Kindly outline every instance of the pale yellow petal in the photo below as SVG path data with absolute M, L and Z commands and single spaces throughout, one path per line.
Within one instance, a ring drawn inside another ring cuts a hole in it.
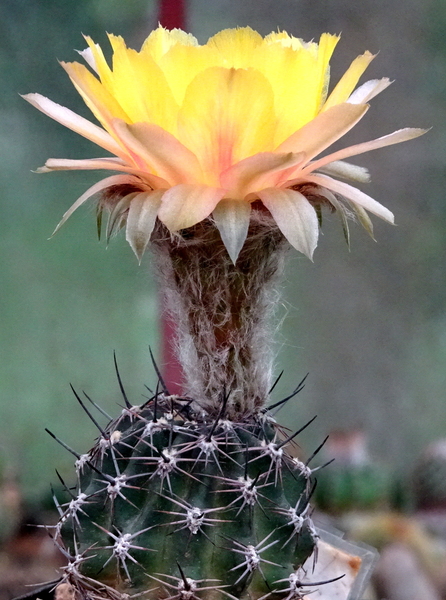
M 349 97 L 347 101 L 350 103 L 359 104 L 368 102 L 377 95 L 386 89 L 389 85 L 393 84 L 391 80 L 387 78 L 383 78 L 381 79 L 369 80 L 363 84 L 352 93 Z
M 237 163 L 222 173 L 220 178 L 221 186 L 228 190 L 228 196 L 236 198 L 243 198 L 250 193 L 264 187 L 270 187 L 276 184 L 278 178 L 278 174 L 282 175 L 284 171 L 301 164 L 305 162 L 305 153 L 298 154 L 288 153 L 283 154 L 268 152 L 253 155 Z
M 90 198 L 94 195 L 103 191 L 109 187 L 117 185 L 128 184 L 139 185 L 140 181 L 135 177 L 124 175 L 113 175 L 96 183 L 80 196 L 76 201 L 64 214 L 61 220 L 58 224 L 52 235 L 54 235 L 75 211 Z
M 334 161 L 327 164 L 320 169 L 324 173 L 333 177 L 347 179 L 363 183 L 366 183 L 370 181 L 370 176 L 369 172 L 366 168 L 343 161 Z
M 95 58 L 92 51 L 90 47 L 87 48 L 83 50 L 76 50 L 77 53 L 81 56 L 91 69 L 97 73 L 97 67 Z M 95 45 L 99 50 L 99 45 Z
M 119 156 L 123 154 L 122 149 L 109 133 L 67 108 L 62 106 L 39 94 L 34 93 L 21 96 L 39 110 L 56 121 L 86 138 L 105 149 Z
M 95 43 L 89 36 L 84 36 L 89 48 L 94 65 L 94 69 L 100 77 L 101 83 L 105 86 L 108 91 L 112 91 L 111 78 L 112 80 L 112 73 L 110 68 L 106 60 L 100 45 Z
M 333 106 L 346 102 L 356 86 L 359 79 L 375 56 L 369 52 L 366 53 L 356 58 L 341 78 L 328 98 L 322 110 L 326 110 Z
M 251 207 L 249 202 L 242 200 L 223 198 L 217 205 L 213 211 L 212 216 L 219 231 L 223 242 L 233 263 L 235 264 L 246 239 L 248 232 L 251 211 Z
M 144 168 L 169 182 L 169 186 L 181 183 L 193 183 L 201 180 L 201 168 L 195 155 L 172 135 L 157 125 L 148 123 L 137 123 L 129 125 L 117 119 L 113 124 L 116 133 L 134 157 L 135 162 L 140 160 L 140 168 Z
M 227 69 L 219 67 L 212 67 L 198 74 L 187 88 L 185 98 L 179 114 L 178 138 L 198 157 L 208 184 L 219 185 L 219 175 L 235 163 L 258 152 L 271 151 L 274 133 L 275 119 L 273 90 L 264 76 L 252 69 Z
M 289 189 L 271 188 L 267 188 L 256 193 L 262 202 L 270 212 L 282 233 L 292 246 L 307 256 L 311 259 L 314 251 L 317 245 L 319 230 L 318 218 L 315 210 L 305 197 L 304 195 L 297 191 Z
M 292 135 L 275 150 L 278 152 L 305 152 L 307 160 L 311 160 L 315 156 L 316 156 L 348 132 L 364 115 L 368 109 L 368 105 L 357 105 L 346 103 L 335 106 L 319 115 Z
M 139 261 L 140 262 L 148 244 L 156 222 L 157 214 L 161 204 L 162 197 L 166 190 L 157 190 L 150 192 L 136 194 L 131 200 L 127 217 L 126 230 L 126 238 Z
M 392 212 L 369 196 L 356 188 L 344 182 L 341 182 L 321 174 L 322 175 L 312 175 L 307 177 L 306 180 L 310 182 L 315 183 L 332 191 L 339 194 L 355 204 L 356 204 L 390 223 L 394 224 L 394 216 Z
M 334 161 L 338 161 L 353 156 L 391 145 L 410 140 L 425 134 L 428 130 L 416 128 L 404 128 L 376 139 L 366 142 L 347 147 L 338 151 L 323 157 L 315 161 L 303 169 L 303 174 L 308 173 L 325 165 Z
M 61 170 L 111 170 L 125 172 L 137 176 L 152 188 L 165 188 L 169 186 L 167 181 L 155 175 L 128 165 L 116 158 L 107 157 L 105 158 L 79 159 L 78 160 L 68 159 L 48 159 L 43 167 L 37 169 L 37 173 L 44 173 Z
M 44 173 L 61 170 L 102 170 L 100 169 L 122 171 L 134 173 L 135 169 L 127 165 L 120 159 L 112 157 L 105 157 L 103 158 L 79 159 L 62 159 L 52 158 L 48 159 L 43 167 L 39 167 L 36 172 L 40 173 Z
M 162 199 L 162 203 L 158 213 L 158 217 L 166 226 L 171 231 L 178 231 L 192 226 L 206 218 L 211 214 L 215 207 L 225 194 L 225 190 L 202 185 L 181 184 L 173 187 L 166 191 Z

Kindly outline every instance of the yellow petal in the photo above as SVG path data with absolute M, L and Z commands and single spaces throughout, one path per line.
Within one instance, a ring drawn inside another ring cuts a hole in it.
M 107 90 L 95 76 L 83 65 L 77 62 L 69 63 L 61 62 L 62 67 L 65 69 L 74 85 L 88 107 L 99 121 L 108 129 L 113 118 L 119 118 L 129 122 L 129 117 L 119 104 L 114 96 L 110 94 Z
M 251 210 L 250 203 L 246 201 L 224 198 L 216 206 L 212 214 L 216 225 L 220 233 L 223 242 L 233 263 L 235 264 L 246 239 L 248 232 Z
M 328 98 L 322 110 L 326 110 L 331 107 L 346 101 L 352 93 L 357 84 L 359 79 L 375 56 L 368 52 L 356 58 L 341 78 Z
M 164 74 L 161 69 L 149 55 L 140 53 L 128 48 L 121 36 L 109 36 L 113 51 L 113 62 L 112 87 L 111 92 L 130 119 L 132 123 L 145 121 L 159 125 L 171 133 L 175 133 L 176 119 L 179 107 L 175 101 Z
M 187 87 L 194 77 L 199 73 L 212 66 L 223 66 L 225 61 L 223 56 L 219 54 L 215 47 L 206 46 L 187 46 L 180 44 L 176 44 L 169 49 L 160 59 L 158 63 L 164 74 L 175 99 L 179 106 L 182 104 Z
M 285 47 L 291 48 L 294 50 L 298 50 L 307 46 L 302 39 L 291 36 L 285 31 L 279 32 L 272 32 L 264 37 L 264 43 L 270 45 L 275 44 L 279 44 Z
M 261 46 L 256 48 L 251 60 L 252 66 L 260 71 L 268 79 L 274 91 L 275 103 L 275 109 L 277 117 L 274 143 L 275 147 L 317 115 L 325 98 L 325 90 L 328 79 L 329 67 L 329 59 L 339 38 L 325 34 L 321 39 L 319 48 L 316 44 L 310 47 L 301 45 L 300 49 L 278 43 L 265 43 Z
M 320 92 L 320 101 L 319 110 L 325 101 L 328 89 L 329 77 L 329 62 L 336 46 L 341 36 L 332 35 L 327 33 L 321 35 L 318 46 L 317 60 L 318 64 L 318 71 L 319 79 L 318 84 Z
M 198 45 L 198 42 L 194 36 L 179 29 L 168 30 L 161 26 L 152 32 L 145 41 L 141 49 L 141 54 L 151 56 L 155 62 L 158 62 L 164 54 L 177 44 L 188 46 Z
M 252 54 L 256 47 L 263 44 L 263 39 L 261 35 L 249 27 L 245 27 L 234 29 L 226 29 L 219 32 L 208 40 L 207 46 L 211 48 L 215 48 L 224 60 L 224 65 L 228 68 L 248 68 L 252 66 Z
M 314 119 L 297 131 L 281 144 L 276 150 L 278 152 L 305 152 L 307 160 L 310 160 L 336 141 L 351 129 L 364 115 L 368 109 L 368 105 L 357 105 L 346 103 L 335 106 L 326 111 L 321 113 Z
M 262 202 L 271 213 L 279 228 L 285 237 L 293 247 L 307 256 L 311 259 L 317 244 L 319 230 L 319 226 L 316 211 L 303 194 L 297 191 L 289 189 L 268 188 L 261 191 L 257 194 Z
M 296 51 L 278 44 L 266 45 L 257 48 L 252 58 L 254 67 L 264 75 L 270 84 L 274 92 L 274 100 L 277 119 L 274 134 L 274 147 L 280 143 L 295 131 L 313 118 L 317 114 L 320 104 L 319 88 L 317 84 L 316 70 L 317 62 L 314 56 L 306 50 Z
M 148 170 L 169 182 L 169 186 L 182 183 L 201 181 L 201 169 L 197 159 L 191 151 L 182 144 L 172 135 L 157 125 L 148 123 L 137 123 L 129 125 L 119 120 L 115 120 L 113 126 L 116 134 L 134 157 L 135 162 L 139 162 L 141 168 Z
M 162 203 L 158 213 L 158 217 L 166 226 L 171 231 L 176 231 L 190 227 L 208 217 L 225 194 L 225 190 L 202 185 L 181 184 L 173 187 L 166 191 L 162 199 Z
M 252 69 L 227 69 L 219 67 L 212 67 L 198 74 L 187 88 L 184 101 L 179 113 L 178 130 L 178 137 L 199 159 L 208 183 L 212 185 L 219 185 L 219 174 L 237 162 L 253 154 L 272 150 L 275 122 L 273 89 L 264 76 Z

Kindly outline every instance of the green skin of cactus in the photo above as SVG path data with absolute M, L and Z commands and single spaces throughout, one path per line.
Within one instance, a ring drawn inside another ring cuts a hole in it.
M 61 506 L 62 515 L 59 526 L 59 539 L 73 558 L 67 570 L 69 580 L 80 589 L 104 588 L 131 595 L 144 592 L 147 598 L 173 597 L 183 600 L 202 598 L 259 598 L 272 592 L 270 599 L 287 597 L 287 579 L 314 551 L 317 536 L 309 516 L 310 469 L 288 455 L 281 443 L 274 423 L 265 412 L 239 423 L 195 413 L 173 398 L 158 397 L 155 410 L 153 400 L 142 406 L 127 410 L 107 427 L 106 432 L 91 451 L 77 461 L 78 488 L 70 503 Z
M 387 475 L 380 465 L 369 464 L 359 465 L 339 465 L 333 464 L 331 468 L 321 473 L 315 495 L 318 507 L 327 512 L 336 513 L 351 510 L 368 510 L 386 505 L 389 498 L 389 481 Z

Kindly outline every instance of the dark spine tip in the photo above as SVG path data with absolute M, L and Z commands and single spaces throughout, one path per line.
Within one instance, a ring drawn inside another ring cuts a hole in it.
M 117 377 L 120 390 L 126 406 L 129 410 L 130 409 L 132 405 L 129 401 L 123 385 L 118 366 L 117 362 L 116 351 L 113 352 L 114 360 L 114 364 Z

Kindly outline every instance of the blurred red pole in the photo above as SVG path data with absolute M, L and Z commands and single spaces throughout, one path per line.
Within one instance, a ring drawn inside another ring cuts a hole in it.
M 181 394 L 182 369 L 175 354 L 174 349 L 175 332 L 176 330 L 175 323 L 168 318 L 164 311 L 165 298 L 160 294 L 160 301 L 162 305 L 161 328 L 161 367 L 163 378 L 170 393 L 175 394 Z M 159 0 L 158 22 L 167 29 L 172 29 L 177 28 L 186 30 L 186 0 Z
M 159 22 L 164 28 L 171 29 L 177 28 L 185 30 L 186 28 L 186 0 L 160 0 L 159 7 Z

